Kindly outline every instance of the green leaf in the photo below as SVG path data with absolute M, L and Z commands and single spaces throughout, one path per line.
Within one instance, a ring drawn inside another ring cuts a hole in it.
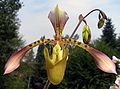
M 83 28 L 82 35 L 83 41 L 85 44 L 89 44 L 91 37 L 91 32 L 89 27 L 86 23 L 85 26 Z
M 103 27 L 104 23 L 104 18 L 100 19 L 98 23 L 98 27 L 99 29 Z

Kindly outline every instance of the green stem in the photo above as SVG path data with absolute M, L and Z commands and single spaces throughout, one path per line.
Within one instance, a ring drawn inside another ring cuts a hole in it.
M 80 20 L 79 21 L 73 32 L 70 37 L 71 38 L 72 38 L 80 25 L 83 20 L 89 15 L 93 12 L 96 11 L 103 12 L 99 9 L 95 9 L 91 11 Z

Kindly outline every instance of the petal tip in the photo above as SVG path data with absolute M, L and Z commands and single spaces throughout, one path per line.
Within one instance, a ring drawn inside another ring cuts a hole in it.
M 106 55 L 103 53 L 93 48 L 88 48 L 87 50 L 94 58 L 97 64 L 97 67 L 103 71 L 108 73 L 112 73 L 117 74 L 116 69 L 116 67 L 112 60 Z
M 30 48 L 24 47 L 23 49 L 19 50 L 19 51 L 12 54 L 5 65 L 4 70 L 5 70 L 4 75 L 10 73 L 16 69 L 20 66 L 20 62 L 23 57 L 25 54 L 29 49 Z
M 2 74 L 4 75 L 8 74 L 6 71 Z
M 116 70 L 113 70 L 113 73 L 117 75 L 117 74 Z
M 59 7 L 58 4 L 57 4 L 55 8 L 52 10 L 50 12 L 48 16 L 48 17 L 52 24 L 55 31 L 55 33 L 57 29 L 58 31 L 58 29 L 62 31 L 60 32 L 62 32 L 66 23 L 69 18 L 66 12 Z

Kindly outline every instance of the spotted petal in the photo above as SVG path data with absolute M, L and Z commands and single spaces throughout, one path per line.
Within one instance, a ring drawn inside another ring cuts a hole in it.
M 38 45 L 40 45 L 44 43 L 48 43 L 46 42 L 52 43 L 52 40 L 48 39 L 41 39 L 39 40 L 38 40 L 28 45 L 17 52 L 13 53 L 8 60 L 4 68 L 5 71 L 4 74 L 7 74 L 13 71 L 19 67 L 20 63 L 20 61 L 28 50 Z
M 20 61 L 28 50 L 31 49 L 29 47 L 25 47 L 19 51 L 12 54 L 8 60 L 4 68 L 5 72 L 4 70 L 4 74 L 6 74 L 10 73 L 19 67 L 20 63 Z
M 91 54 L 94 58 L 97 64 L 97 67 L 103 71 L 109 73 L 113 73 L 117 74 L 116 71 L 116 66 L 115 65 L 109 57 L 103 53 L 93 48 L 88 46 L 88 45 L 85 44 L 80 42 L 73 39 L 67 39 L 63 40 L 63 43 L 68 43 L 69 41 L 69 44 L 72 44 L 79 47 L 84 49 Z
M 90 48 L 85 49 L 94 57 L 94 58 L 97 64 L 97 67 L 103 71 L 106 72 L 110 73 L 114 73 L 117 74 L 116 71 L 116 66 L 115 65 L 109 57 L 103 53 L 95 49 L 90 47 Z

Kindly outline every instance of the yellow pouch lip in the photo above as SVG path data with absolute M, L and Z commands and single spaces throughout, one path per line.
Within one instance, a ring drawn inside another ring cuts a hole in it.
M 63 79 L 66 67 L 66 64 L 68 56 L 68 49 L 66 48 L 63 49 L 63 58 L 57 62 L 55 63 L 54 64 L 51 60 L 53 59 L 51 59 L 47 48 L 44 48 L 44 52 L 46 64 L 46 67 L 48 79 L 52 84 L 56 85 L 60 83 Z
M 68 57 L 69 49 L 68 48 L 64 48 L 63 51 L 63 56 L 62 60 L 59 61 L 55 63 L 53 63 L 51 58 L 50 57 L 49 52 L 46 46 L 44 49 L 44 55 L 46 63 L 46 67 L 51 68 L 58 64 L 60 62 L 65 58 L 67 61 Z M 48 65 L 49 65 L 49 66 L 48 67 Z

